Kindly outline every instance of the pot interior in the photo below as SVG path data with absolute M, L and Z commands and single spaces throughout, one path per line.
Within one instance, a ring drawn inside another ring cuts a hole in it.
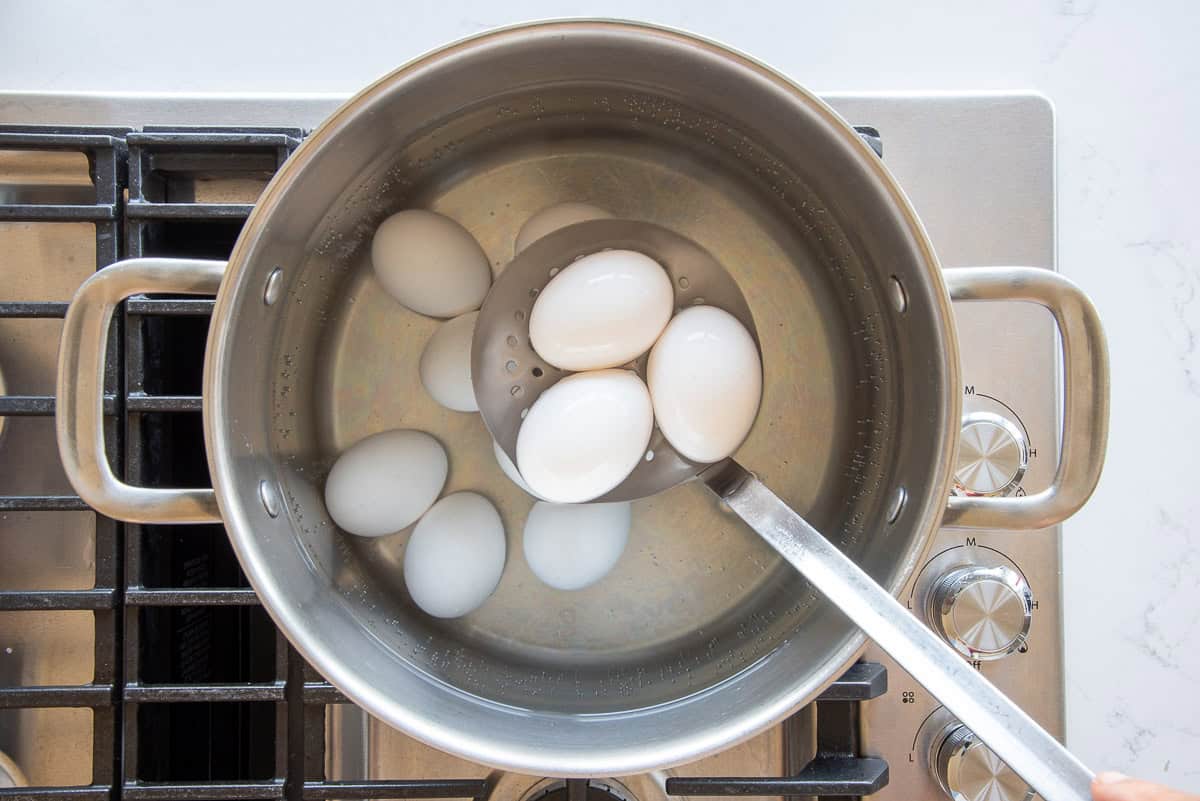
M 521 528 L 533 501 L 503 476 L 481 416 L 444 410 L 425 394 L 418 377 L 419 354 L 439 322 L 405 310 L 380 289 L 369 263 L 374 226 L 397 209 L 426 208 L 451 216 L 476 236 L 498 274 L 513 254 L 513 237 L 530 214 L 559 201 L 581 201 L 670 228 L 707 248 L 737 280 L 752 309 L 763 347 L 764 391 L 760 414 L 737 458 L 892 590 L 902 587 L 939 517 L 946 487 L 955 371 L 942 291 L 929 277 L 935 265 L 869 160 L 876 158 L 823 109 L 760 67 L 707 44 L 663 31 L 590 23 L 502 32 L 437 54 L 374 86 L 312 136 L 268 190 L 240 242 L 218 307 L 223 329 L 210 343 L 208 427 L 219 494 L 239 555 L 275 618 L 316 666 L 370 711 L 426 740 L 476 759 L 544 773 L 615 772 L 693 756 L 777 719 L 829 681 L 862 642 L 855 629 L 695 481 L 633 504 L 633 527 L 625 553 L 608 577 L 581 592 L 555 591 L 535 579 L 522 557 Z M 401 568 L 408 531 L 376 540 L 339 533 L 322 506 L 322 483 L 336 455 L 366 435 L 393 428 L 419 428 L 439 438 L 450 456 L 447 493 L 468 489 L 486 495 L 502 513 L 508 540 L 507 567 L 498 589 L 482 608 L 459 620 L 437 620 L 422 613 L 407 596 Z M 286 512 L 271 519 L 258 497 L 260 480 L 282 491 Z M 284 290 L 274 306 L 262 302 L 266 277 L 278 266 Z M 645 754 L 623 762 L 604 747 Z

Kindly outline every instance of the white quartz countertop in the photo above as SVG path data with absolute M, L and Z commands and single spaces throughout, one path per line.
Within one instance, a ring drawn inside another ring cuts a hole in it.
M 1200 792 L 1200 494 L 1191 480 L 1200 474 L 1200 209 L 1195 188 L 1200 186 L 1200 8 L 1189 0 L 1122 4 L 1099 0 L 1017 0 L 989 5 L 946 0 L 920 2 L 766 3 L 629 2 L 388 2 L 364 0 L 257 4 L 239 0 L 178 4 L 109 0 L 100 12 L 94 3 L 9 0 L 0 4 L 0 90 L 48 91 L 344 94 L 355 90 L 429 47 L 494 26 L 536 18 L 585 15 L 640 19 L 685 28 L 749 52 L 817 91 L 955 91 L 1035 89 L 1057 105 L 1060 269 L 1092 295 L 1107 328 L 1112 364 L 1112 420 L 1105 476 L 1088 506 L 1065 526 L 1064 549 L 1068 743 L 1092 768 L 1121 770 Z

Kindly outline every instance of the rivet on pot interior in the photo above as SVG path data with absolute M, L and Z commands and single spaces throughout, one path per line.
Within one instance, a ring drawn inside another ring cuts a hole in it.
M 265 510 L 270 518 L 277 518 L 280 512 L 280 500 L 277 492 L 273 484 L 267 480 L 262 480 L 259 484 L 259 496 Z
M 895 523 L 904 509 L 907 499 L 907 493 L 904 487 L 900 485 L 896 490 L 889 505 L 886 519 L 889 524 Z
M 274 304 L 278 298 L 281 288 L 282 269 L 276 266 L 271 272 L 267 278 L 264 290 L 263 300 L 265 305 L 270 306 Z
M 889 278 L 888 289 L 891 302 L 897 312 L 903 313 L 907 310 L 908 302 L 907 294 L 903 285 L 897 277 L 893 275 Z

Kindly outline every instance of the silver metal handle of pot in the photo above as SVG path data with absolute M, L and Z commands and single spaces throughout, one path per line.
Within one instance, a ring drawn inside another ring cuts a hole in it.
M 983 740 L 991 750 L 1048 801 L 1091 801 L 1090 785 L 1093 775 L 1082 763 L 931 630 L 906 610 L 897 600 L 748 471 L 730 460 L 700 474 L 706 485 L 798 571 L 946 707 L 956 717 Z
M 118 262 L 92 275 L 77 291 L 65 316 L 58 363 L 56 428 L 59 451 L 67 477 L 82 499 L 102 514 L 120 520 L 139 523 L 212 523 L 221 519 L 212 489 L 174 489 L 139 487 L 126 484 L 113 473 L 106 454 L 103 426 L 103 394 L 106 346 L 113 312 L 124 299 L 139 293 L 217 294 L 226 264 L 221 261 L 157 258 L 140 258 Z
M 1040 304 L 1052 313 L 1060 333 L 1064 367 L 1064 396 L 1061 452 L 1052 486 L 1025 497 L 951 497 L 942 524 L 949 527 L 1003 529 L 1039 529 L 1054 525 L 1071 516 L 1087 501 L 1099 480 L 1106 450 L 1109 412 L 1109 372 L 1106 339 L 1094 304 L 1073 282 L 1050 270 L 1025 267 L 951 268 L 942 272 L 952 301 L 1024 301 Z

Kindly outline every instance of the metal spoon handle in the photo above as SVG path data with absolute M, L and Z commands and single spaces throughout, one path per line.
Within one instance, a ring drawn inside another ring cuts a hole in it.
M 1055 739 L 901 605 L 891 595 L 747 470 L 731 461 L 711 468 L 701 475 L 710 489 L 820 591 L 907 671 L 1047 801 L 1091 801 L 1090 785 L 1093 774 Z

